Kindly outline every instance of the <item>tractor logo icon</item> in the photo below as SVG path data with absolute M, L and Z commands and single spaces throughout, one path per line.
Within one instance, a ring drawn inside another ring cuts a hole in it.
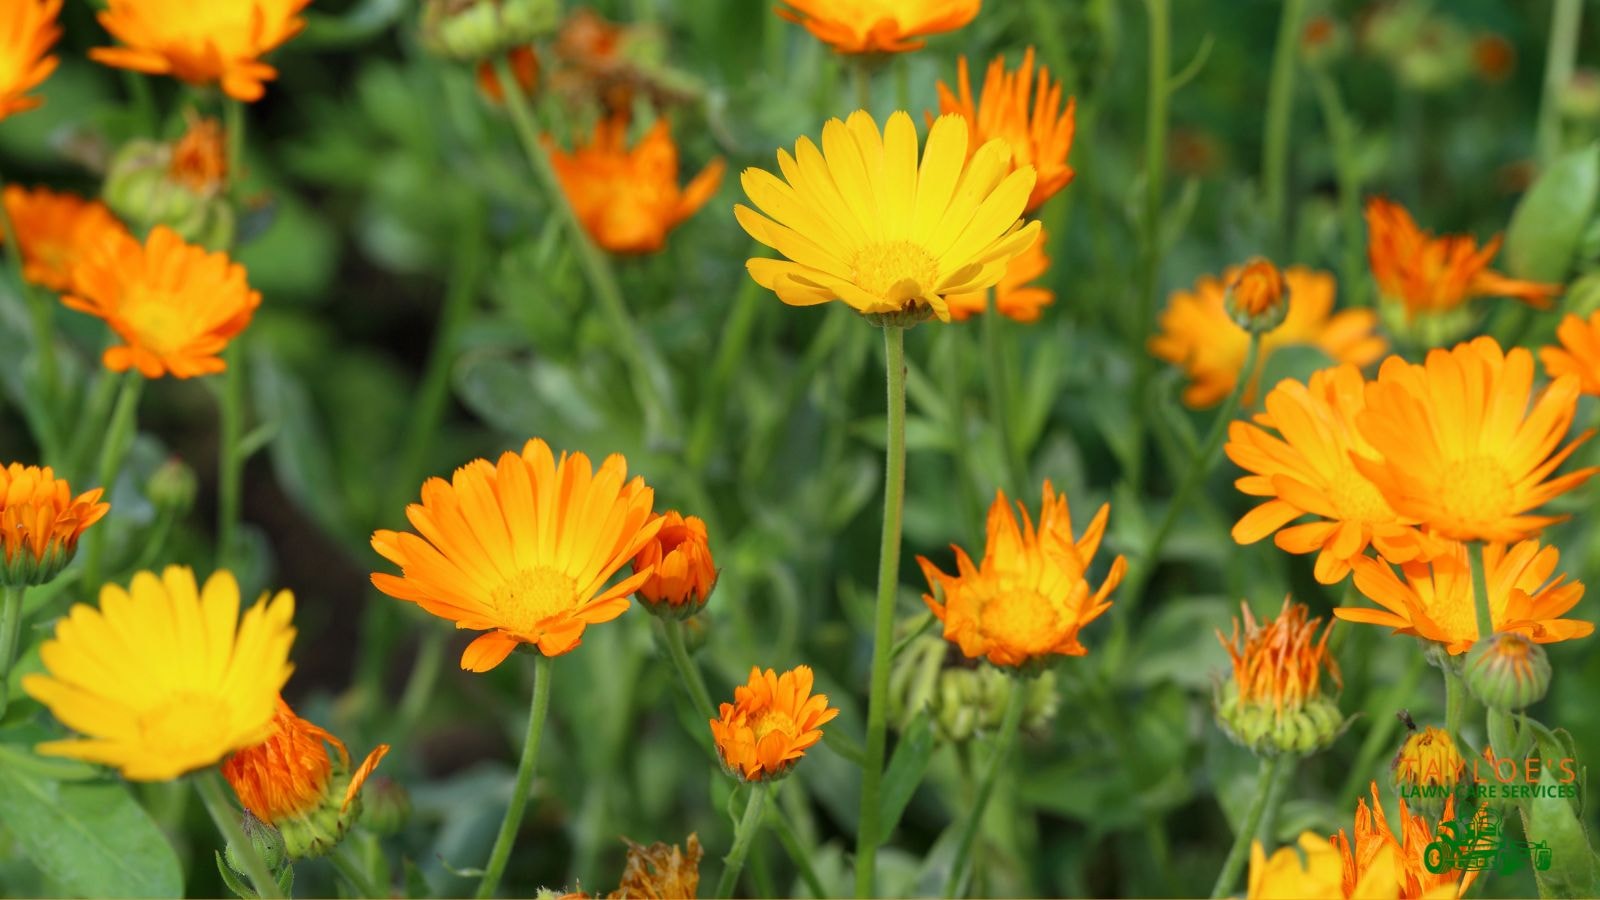
M 1536 870 L 1548 870 L 1552 861 L 1552 852 L 1547 842 L 1507 841 L 1504 835 L 1502 813 L 1484 805 L 1469 820 L 1454 819 L 1440 822 L 1435 840 L 1424 848 L 1423 861 L 1429 872 L 1441 874 L 1454 870 L 1471 871 L 1493 870 L 1503 874 L 1515 871 L 1528 859 Z

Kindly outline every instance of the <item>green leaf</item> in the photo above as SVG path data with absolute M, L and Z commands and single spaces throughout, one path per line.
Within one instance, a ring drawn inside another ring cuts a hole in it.
M 880 802 L 881 842 L 887 843 L 922 780 L 931 759 L 934 748 L 934 737 L 926 710 L 915 717 L 900 738 L 884 775 Z
M 65 893 L 80 896 L 119 897 L 179 897 L 183 890 L 182 872 L 177 857 L 160 830 L 120 783 L 58 783 L 9 766 L 0 766 L 0 819 L 8 827 L 21 850 Z
M 1534 872 L 1541 897 L 1565 897 L 1600 896 L 1600 862 L 1591 846 L 1585 826 L 1575 813 L 1571 801 L 1565 797 L 1540 795 L 1523 804 L 1522 811 L 1525 833 L 1536 848 L 1541 844 L 1549 846 L 1549 869 Z M 1539 756 L 1549 759 L 1561 759 L 1568 755 L 1569 747 L 1543 727 L 1535 729 Z M 1542 791 L 1553 794 L 1560 783 L 1554 773 L 1561 767 L 1544 766 L 1538 780 Z
M 26 747 L 8 743 L 0 743 L 0 767 L 28 774 L 42 779 L 56 781 L 83 781 L 103 777 L 104 771 L 91 765 L 73 760 L 39 756 Z
M 229 866 L 225 861 L 224 855 L 219 851 L 214 851 L 215 860 L 218 872 L 224 883 L 235 895 L 243 900 L 255 900 L 258 896 L 254 890 L 246 884 L 244 879 Z
M 1540 176 L 1518 204 L 1507 230 L 1503 255 L 1507 271 L 1515 277 L 1550 282 L 1565 282 L 1571 273 L 1578 248 L 1595 209 L 1596 196 L 1600 189 L 1600 145 L 1590 145 L 1561 156 Z

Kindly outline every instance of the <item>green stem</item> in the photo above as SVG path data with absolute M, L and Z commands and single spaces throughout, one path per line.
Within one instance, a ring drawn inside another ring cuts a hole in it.
M 112 406 L 117 393 L 119 379 L 116 372 L 100 367 L 84 411 L 79 420 L 84 423 L 84 427 L 78 429 L 67 447 L 66 470 L 74 480 L 88 481 L 94 473 L 89 470 L 96 435 L 105 435 L 109 427 L 109 418 L 112 414 Z
M 4 243 L 10 257 L 24 303 L 28 308 L 33 329 L 33 341 L 39 364 L 41 407 L 48 412 L 57 412 L 54 408 L 60 397 L 60 377 L 55 351 L 54 299 L 40 295 L 36 287 L 24 274 L 25 265 L 19 236 L 10 215 L 9 207 L 0 199 L 0 242 Z M 39 448 L 44 459 L 53 464 L 60 464 L 61 436 L 57 431 L 56 416 L 46 415 L 30 425 L 36 425 Z M 4 196 L 5 183 L 0 180 L 0 197 Z
M 716 718 L 717 713 L 701 673 L 690 658 L 683 636 L 683 623 L 675 619 L 662 619 L 664 640 L 669 656 L 686 691 L 699 714 L 707 720 Z
M 1319 101 L 1334 159 L 1338 191 L 1338 205 L 1343 247 L 1341 266 L 1341 292 L 1347 305 L 1360 306 L 1366 303 L 1365 235 L 1361 209 L 1361 175 L 1357 154 L 1355 126 L 1341 98 L 1337 85 L 1331 75 L 1321 69 L 1314 71 L 1312 79 Z
M 226 135 L 226 152 L 227 174 L 231 188 L 237 188 L 242 176 L 241 168 L 245 137 L 244 103 L 240 101 L 230 100 L 224 103 L 224 124 Z
M 1582 0 L 1555 0 L 1553 6 L 1542 92 L 1536 130 L 1537 160 L 1542 165 L 1548 165 L 1561 151 L 1561 116 L 1559 99 L 1572 77 L 1576 60 L 1583 4 Z
M 1264 204 L 1266 209 L 1268 233 L 1279 245 L 1280 251 L 1286 251 L 1289 244 L 1286 217 L 1290 125 L 1292 117 L 1295 75 L 1295 57 L 1298 49 L 1304 0 L 1283 0 L 1267 103 L 1263 143 L 1263 158 Z
M 1007 476 L 1007 488 L 1014 498 L 1020 499 L 1027 484 L 1027 465 L 1011 422 L 1005 348 L 1000 330 L 1003 326 L 997 307 L 994 288 L 984 290 L 986 308 L 981 325 L 983 339 L 989 407 L 994 426 L 998 433 Z
M 1277 829 L 1278 814 L 1283 799 L 1293 778 L 1296 766 L 1291 764 L 1279 765 L 1270 788 L 1266 806 L 1255 836 L 1267 843 L 1273 842 L 1273 836 Z
M 1384 710 L 1383 714 L 1377 716 L 1358 751 L 1355 762 L 1349 770 L 1341 791 L 1336 797 L 1341 803 L 1360 795 L 1364 785 L 1370 779 L 1372 768 L 1383 755 L 1391 750 L 1391 742 L 1394 731 L 1399 725 L 1399 718 L 1386 712 L 1400 708 L 1416 692 L 1427 666 L 1425 657 L 1417 652 L 1409 655 L 1406 672 L 1371 709 Z M 1348 628 L 1341 628 L 1340 632 L 1347 632 Z
M 245 385 L 244 358 L 242 338 L 236 337 L 224 351 L 226 369 L 222 376 L 222 389 L 219 406 L 218 509 L 216 568 L 226 568 L 233 559 L 242 500 L 242 472 L 245 461 L 239 450 L 244 427 Z
M 963 532 L 970 541 L 982 535 L 983 511 L 981 502 L 973 484 L 973 470 L 971 448 L 967 430 L 965 382 L 965 368 L 956 362 L 966 357 L 966 330 L 959 328 L 941 328 L 936 331 L 936 340 L 944 343 L 949 351 L 945 357 L 948 363 L 942 366 L 944 377 L 941 387 L 949 412 L 950 441 Z
M 1469 544 L 1468 552 L 1474 593 L 1477 639 L 1481 641 L 1493 637 L 1495 632 L 1486 580 L 1486 572 L 1484 558 L 1485 542 L 1477 541 Z
M 995 737 L 991 755 L 984 770 L 976 795 L 963 826 L 949 874 L 945 884 L 943 896 L 947 898 L 955 897 L 965 880 L 972 853 L 987 805 L 992 796 L 1002 770 L 1012 751 L 1026 707 L 1027 685 L 1019 678 L 1012 676 L 999 730 Z
M 720 338 L 702 399 L 696 412 L 686 456 L 689 470 L 697 472 L 703 471 L 718 436 L 717 425 L 724 417 L 724 406 L 727 390 L 742 362 L 763 301 L 757 294 L 761 287 L 751 278 L 745 278 L 736 297 L 729 318 Z
M 1148 19 L 1148 59 L 1144 165 L 1145 187 L 1144 207 L 1140 233 L 1141 257 L 1141 286 L 1136 313 L 1134 342 L 1141 347 L 1151 330 L 1157 304 L 1164 247 L 1161 235 L 1170 93 L 1170 17 L 1169 0 L 1146 0 Z M 1142 493 L 1144 470 L 1144 416 L 1134 416 L 1132 424 L 1127 479 L 1134 495 Z M 1136 408 L 1144 404 L 1154 366 L 1153 356 L 1141 349 L 1137 356 L 1132 402 Z
M 97 472 L 99 484 L 104 490 L 104 496 L 109 499 L 112 495 L 117 478 L 136 431 L 136 411 L 145 379 L 136 371 L 130 371 L 123 376 L 123 381 L 102 443 Z M 103 522 L 88 530 L 86 555 L 82 588 L 92 594 L 97 593 L 102 585 L 102 568 L 109 523 Z
M 1464 717 L 1467 699 L 1466 688 L 1460 675 L 1451 668 L 1451 664 L 1447 659 L 1443 670 L 1446 690 L 1446 707 L 1445 730 L 1460 746 L 1465 747 L 1461 737 L 1461 724 Z
M 381 890 L 357 862 L 349 858 L 347 847 L 350 845 L 342 843 L 327 857 L 335 869 L 348 883 L 358 898 L 386 898 L 390 893 L 386 890 Z
M 550 204 L 565 225 L 583 271 L 602 313 L 608 317 L 626 365 L 630 367 L 634 389 L 644 414 L 648 433 L 670 437 L 677 427 L 677 418 L 669 408 L 667 392 L 668 378 L 665 367 L 653 345 L 645 340 L 630 315 L 608 258 L 590 237 L 573 209 L 542 143 L 524 92 L 512 72 L 507 57 L 501 56 L 493 61 L 497 77 L 504 87 L 505 105 L 525 154 Z
M 880 837 L 880 793 L 886 750 L 890 671 L 894 617 L 897 596 L 905 483 L 906 370 L 904 351 L 904 327 L 888 325 L 883 326 L 887 391 L 887 419 L 884 507 L 881 536 L 870 684 L 866 747 L 856 859 L 855 887 L 858 898 L 874 896 L 876 854 Z
M 542 736 L 550 705 L 552 659 L 538 652 L 535 656 L 533 691 L 528 724 L 512 795 L 475 897 L 482 900 L 493 896 L 502 876 L 523 817 L 537 763 Z M 515 83 L 502 75 L 502 84 Z
M 412 734 L 424 711 L 435 686 L 441 671 L 447 637 L 447 632 L 431 628 L 425 630 L 419 638 L 419 646 L 412 669 L 400 699 L 396 721 L 395 734 L 403 736 Z
M 1255 838 L 1262 819 L 1269 804 L 1278 770 L 1285 758 L 1284 754 L 1275 754 L 1261 758 L 1255 797 L 1239 830 L 1211 893 L 1211 898 L 1219 898 L 1227 895 L 1236 883 L 1243 867 L 1251 844 Z
M 872 105 L 871 77 L 872 75 L 871 64 L 863 54 L 853 58 L 852 73 L 852 80 L 856 96 L 856 108 L 871 113 Z
M 909 64 L 909 54 L 897 54 L 894 63 L 894 82 L 896 101 L 896 110 L 911 112 L 911 94 Z
M 813 897 L 822 900 L 828 896 L 827 889 L 815 869 L 811 854 L 795 832 L 785 815 L 775 802 L 766 812 L 766 822 L 785 849 Z
M 724 860 L 724 868 L 720 876 L 715 897 L 720 898 L 731 897 L 754 837 L 759 828 L 769 786 L 762 782 L 754 782 L 743 814 L 736 827 L 733 845 Z
M 4 715 L 9 702 L 10 684 L 10 670 L 17 657 L 23 616 L 23 601 L 26 588 L 20 585 L 5 587 L 0 595 L 0 718 Z
M 265 898 L 282 898 L 283 894 L 269 868 L 243 830 L 239 812 L 228 798 L 229 789 L 225 785 L 218 769 L 214 767 L 196 773 L 194 783 L 207 810 L 227 845 L 232 846 L 258 896 Z

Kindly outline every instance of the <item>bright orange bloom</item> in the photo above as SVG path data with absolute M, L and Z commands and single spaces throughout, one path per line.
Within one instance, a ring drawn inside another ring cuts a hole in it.
M 822 736 L 821 726 L 834 718 L 840 711 L 829 707 L 826 694 L 812 694 L 813 673 L 810 667 L 803 665 L 780 675 L 771 669 L 763 671 L 753 666 L 747 684 L 735 688 L 734 702 L 720 704 L 719 718 L 709 722 L 716 747 L 725 767 L 744 781 L 765 781 L 783 776 Z
M 6 209 L 21 238 L 20 245 L 23 261 L 23 275 L 28 281 L 56 292 L 66 291 L 70 286 L 73 270 L 80 259 L 95 245 L 127 235 L 127 230 L 103 203 L 41 188 L 29 189 L 11 185 L 5 187 L 3 194 Z M 0 239 L 9 239 L 7 235 L 0 233 Z
M 185 132 L 173 146 L 168 171 L 171 179 L 198 193 L 214 192 L 224 184 L 229 175 L 228 167 L 226 137 L 222 126 L 216 119 L 191 116 Z
M 1295 554 L 1318 552 L 1313 574 L 1320 583 L 1336 584 L 1350 572 L 1351 561 L 1373 547 L 1387 560 L 1398 563 L 1445 553 L 1447 545 L 1418 531 L 1416 520 L 1399 516 L 1352 460 L 1356 456 L 1375 458 L 1377 454 L 1357 430 L 1356 419 L 1365 407 L 1365 381 L 1356 366 L 1347 364 L 1313 373 L 1307 385 L 1287 378 L 1267 393 L 1264 411 L 1251 422 L 1231 421 L 1225 451 L 1231 460 L 1250 473 L 1235 482 L 1244 494 L 1268 499 L 1248 512 L 1235 525 L 1231 535 L 1240 544 L 1252 544 L 1274 532 L 1277 547 Z M 1306 514 L 1317 517 L 1316 521 L 1284 527 Z
M 155 226 L 143 245 L 129 235 L 97 243 L 79 261 L 73 272 L 73 286 L 63 301 L 68 307 L 102 318 L 125 343 L 106 349 L 102 361 L 113 372 L 135 368 L 147 379 L 169 374 L 180 379 L 219 372 L 227 368 L 219 354 L 249 323 L 261 301 L 260 293 L 249 288 L 245 269 L 221 252 L 209 253 L 201 247 L 187 243 L 168 227 Z
M 105 65 L 153 75 L 168 75 L 194 85 L 220 84 L 223 91 L 236 100 L 252 102 L 264 96 L 264 82 L 277 78 L 277 71 L 260 58 L 301 32 L 306 22 L 298 16 L 311 0 L 211 0 L 201 5 L 188 0 L 109 0 L 107 8 L 98 14 L 99 22 L 122 46 L 92 49 L 89 57 Z
M 586 626 L 611 621 L 627 610 L 630 595 L 651 576 L 651 570 L 640 571 L 608 588 L 604 584 L 653 539 L 665 520 L 651 518 L 654 491 L 639 477 L 626 481 L 626 460 L 612 453 L 595 472 L 586 454 L 563 454 L 558 462 L 544 440 L 531 439 L 519 454 L 507 451 L 494 463 L 479 458 L 456 470 L 450 482 L 434 477 L 422 484 L 421 503 L 408 506 L 406 515 L 418 533 L 378 530 L 371 539 L 375 551 L 402 568 L 402 576 L 374 572 L 370 579 L 380 591 L 456 623 L 458 628 L 486 631 L 469 645 L 461 659 L 462 668 L 481 673 L 497 666 L 520 644 L 534 645 L 546 656 L 562 655 L 578 646 Z
M 921 37 L 956 30 L 971 22 L 979 12 L 981 0 L 780 0 L 784 5 L 777 8 L 778 15 L 803 26 L 817 38 L 833 47 L 836 52 L 850 54 L 907 52 L 926 45 Z
M 1394 633 L 1411 635 L 1441 644 L 1452 656 L 1467 652 L 1479 637 L 1467 547 L 1457 544 L 1452 552 L 1428 563 L 1414 562 L 1402 566 L 1403 582 L 1389 565 L 1363 556 L 1354 560 L 1356 589 L 1383 608 L 1341 607 L 1333 611 L 1340 619 L 1394 628 Z M 1588 636 L 1595 628 L 1590 622 L 1561 618 L 1582 599 L 1585 586 L 1562 575 L 1552 578 L 1560 559 L 1556 546 L 1540 547 L 1536 540 L 1526 540 L 1507 548 L 1505 544 L 1488 544 L 1483 548 L 1492 625 L 1495 632 L 1518 632 L 1539 643 L 1551 643 Z
M 1436 236 L 1419 228 L 1404 207 L 1377 196 L 1367 201 L 1366 212 L 1369 262 L 1383 298 L 1403 305 L 1408 321 L 1419 314 L 1448 312 L 1479 296 L 1507 296 L 1541 308 L 1562 291 L 1562 286 L 1511 279 L 1489 268 L 1489 264 L 1500 248 L 1501 239 L 1498 235 L 1480 248 L 1471 235 Z
M 0 567 L 0 584 L 11 586 L 38 584 L 51 579 L 70 562 L 82 533 L 109 511 L 109 505 L 99 501 L 104 489 L 98 488 L 73 496 L 68 481 L 56 478 L 52 469 L 12 463 L 0 470 L 0 542 L 4 555 L 4 565 Z
M 1092 594 L 1086 574 L 1103 536 L 1109 514 L 1109 504 L 1103 504 L 1079 539 L 1074 540 L 1067 496 L 1056 494 L 1046 479 L 1037 531 L 1022 504 L 1017 504 L 1022 517 L 1020 528 L 1003 491 L 999 491 L 988 513 L 986 551 L 979 567 L 960 546 L 951 545 L 956 554 L 957 575 L 947 575 L 925 557 L 917 557 L 932 592 L 923 596 L 926 604 L 944 624 L 943 634 L 970 658 L 986 658 L 995 665 L 1017 667 L 1046 660 L 1053 655 L 1083 656 L 1088 652 L 1078 639 L 1081 629 L 1110 608 L 1109 594 L 1120 582 L 1127 566 L 1124 557 L 1116 557 L 1104 582 Z
M 1023 214 L 1031 212 L 1073 180 L 1074 171 L 1067 162 L 1075 132 L 1075 98 L 1068 98 L 1064 108 L 1061 103 L 1062 85 L 1050 82 L 1048 67 L 1039 67 L 1035 94 L 1034 49 L 1029 46 L 1016 73 L 1006 73 L 1003 56 L 991 61 L 982 90 L 976 104 L 971 91 L 966 56 L 958 58 L 957 94 L 940 81 L 937 86 L 942 114 L 960 114 L 973 124 L 972 153 L 988 139 L 1005 139 L 1012 150 L 1013 170 L 1032 165 L 1038 175 Z
M 1287 301 L 1288 291 L 1282 274 L 1275 265 L 1265 259 L 1255 258 L 1244 264 L 1228 285 L 1225 295 L 1225 307 L 1237 323 L 1248 329 L 1250 321 L 1273 317 Z
M 1239 704 L 1271 708 L 1277 718 L 1297 711 L 1322 694 L 1322 677 L 1324 669 L 1335 684 L 1341 683 L 1338 666 L 1327 646 L 1332 624 L 1317 634 L 1323 619 L 1309 617 L 1309 608 L 1286 597 L 1280 615 L 1263 623 L 1255 619 L 1247 603 L 1241 603 L 1243 630 L 1238 619 L 1234 620 L 1231 640 L 1216 630 L 1217 638 L 1229 655 Z
M 1568 374 L 1579 378 L 1580 391 L 1591 396 L 1600 396 L 1600 310 L 1591 314 L 1587 321 L 1576 315 L 1568 314 L 1557 328 L 1558 346 L 1550 346 L 1539 349 L 1539 357 L 1552 381 Z
M 637 588 L 636 595 L 654 611 L 692 614 L 704 605 L 714 588 L 718 573 L 710 549 L 706 526 L 703 520 L 694 516 L 684 517 L 675 509 L 656 517 L 663 522 L 654 538 L 643 547 L 631 563 L 634 573 L 649 572 L 649 577 Z
M 1031 283 L 1045 275 L 1051 263 L 1044 250 L 1048 239 L 1042 227 L 1036 239 L 1025 251 L 1010 260 L 1004 275 L 993 290 L 996 311 L 1018 322 L 1031 323 L 1039 320 L 1043 308 L 1054 302 L 1055 294 L 1051 288 Z M 986 293 L 978 292 L 948 295 L 945 299 L 952 319 L 959 322 L 987 311 Z
M 364 782 L 390 748 L 380 744 L 363 762 L 338 798 L 330 797 L 328 790 L 335 770 L 326 745 L 332 744 L 340 757 L 340 772 L 347 771 L 351 760 L 344 743 L 330 733 L 297 715 L 279 696 L 270 736 L 261 743 L 235 751 L 223 763 L 222 772 L 247 810 L 267 824 L 278 824 L 287 819 L 309 816 L 333 801 L 343 810 L 357 797 Z
M 526 46 L 512 49 L 507 55 L 507 61 L 522 93 L 526 96 L 532 94 L 538 83 L 541 70 L 540 59 L 534 48 Z M 477 84 L 484 95 L 494 102 L 501 103 L 504 99 L 504 91 L 491 60 L 486 60 L 479 63 L 476 72 Z
M 1160 332 L 1149 339 L 1147 347 L 1154 356 L 1184 368 L 1190 379 L 1182 401 L 1195 409 L 1218 405 L 1234 390 L 1248 353 L 1249 334 L 1233 322 L 1226 311 L 1226 288 L 1240 276 L 1240 267 L 1229 268 L 1220 279 L 1209 275 L 1200 277 L 1191 291 L 1174 291 L 1159 321 Z M 1373 333 L 1377 323 L 1375 313 L 1366 309 L 1334 312 L 1335 281 L 1332 275 L 1294 265 L 1283 272 L 1289 295 L 1287 316 L 1279 326 L 1263 334 L 1256 371 L 1251 374 L 1244 398 L 1246 406 L 1254 401 L 1257 380 L 1271 354 L 1284 346 L 1305 345 L 1317 347 L 1335 361 L 1363 366 L 1380 358 L 1387 346 L 1383 338 Z
M 1533 536 L 1562 517 L 1528 515 L 1530 511 L 1582 483 L 1600 469 L 1588 467 L 1554 478 L 1549 477 L 1592 431 L 1561 448 L 1576 413 L 1580 380 L 1569 375 L 1557 379 L 1538 395 L 1533 392 L 1533 355 L 1521 347 L 1505 353 L 1492 338 L 1481 337 L 1448 351 L 1435 348 L 1419 366 L 1396 356 L 1385 360 L 1377 378 L 1366 389 L 1366 407 L 1357 417 L 1357 426 L 1378 458 L 1352 457 L 1356 466 L 1378 489 L 1397 514 L 1421 522 L 1429 531 L 1451 539 L 1511 542 Z
M 4 8 L 0 8 L 0 121 L 13 114 L 37 107 L 43 102 L 41 98 L 30 96 L 26 93 L 41 84 L 55 69 L 58 58 L 46 54 L 62 32 L 57 21 L 62 0 L 7 0 Z
M 1452 869 L 1440 874 L 1429 872 L 1424 861 L 1425 847 L 1434 840 L 1434 832 L 1424 816 L 1410 812 L 1403 797 L 1399 802 L 1400 816 L 1398 834 L 1391 830 L 1380 801 L 1376 781 L 1370 785 L 1373 803 L 1370 808 L 1364 798 L 1359 801 L 1353 825 L 1353 840 L 1343 829 L 1330 840 L 1342 859 L 1343 869 L 1342 886 L 1343 896 L 1351 898 L 1397 898 L 1401 900 L 1416 898 L 1456 898 L 1463 895 L 1478 873 Z M 1446 800 L 1442 820 L 1453 818 L 1454 796 Z
M 699 872 L 698 868 L 703 852 L 696 834 L 690 833 L 683 848 L 658 842 L 646 847 L 625 838 L 628 848 L 625 866 L 618 889 L 606 896 L 631 900 L 675 900 L 698 897 Z
M 565 192 L 584 228 L 600 247 L 619 254 L 643 254 L 661 250 L 669 232 L 705 204 L 718 188 L 725 167 L 721 158 L 712 161 L 681 190 L 678 185 L 679 156 L 665 119 L 659 119 L 631 151 L 624 146 L 629 118 L 620 113 L 598 123 L 592 141 L 569 154 L 556 147 L 553 138 L 545 137 L 553 165 Z

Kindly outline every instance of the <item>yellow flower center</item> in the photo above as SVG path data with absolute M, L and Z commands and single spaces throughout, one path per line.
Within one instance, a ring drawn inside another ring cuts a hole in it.
M 1328 483 L 1327 496 L 1342 521 L 1370 523 L 1389 522 L 1395 520 L 1395 514 L 1380 492 L 1371 482 L 1352 466 L 1348 466 Z
M 216 736 L 229 733 L 230 707 L 222 698 L 205 694 L 187 692 L 177 694 L 165 704 L 139 716 L 138 726 L 144 742 L 153 755 L 187 758 L 207 752 L 216 742 Z M 217 746 L 219 752 L 225 748 Z
M 545 566 L 519 571 L 491 594 L 491 601 L 506 631 L 532 636 L 539 624 L 574 607 L 577 599 L 577 584 L 570 576 Z
M 1455 522 L 1469 527 L 1478 523 L 1494 521 L 1512 513 L 1515 499 L 1510 475 L 1499 460 L 1489 457 L 1473 457 L 1452 462 L 1445 467 L 1438 482 L 1438 502 L 1441 509 Z
M 926 248 L 908 241 L 886 241 L 866 245 L 857 251 L 850 263 L 854 282 L 863 290 L 877 297 L 892 299 L 906 299 L 926 291 L 931 291 L 938 279 L 938 261 Z M 896 287 L 904 282 L 911 282 L 915 287 L 909 291 L 901 290 L 898 297 L 891 297 Z
M 185 314 L 174 304 L 167 292 L 134 286 L 123 304 L 122 317 L 139 338 L 137 342 L 159 356 L 170 354 L 182 346 L 193 325 L 191 316 Z
M 980 629 L 992 642 L 1025 654 L 1041 653 L 1056 641 L 1063 629 L 1063 617 L 1054 602 L 1034 590 L 1002 588 L 993 599 L 984 604 L 979 614 Z
M 792 736 L 798 732 L 798 727 L 794 719 L 782 710 L 770 709 L 757 716 L 751 724 L 757 744 L 770 733 L 777 732 Z

